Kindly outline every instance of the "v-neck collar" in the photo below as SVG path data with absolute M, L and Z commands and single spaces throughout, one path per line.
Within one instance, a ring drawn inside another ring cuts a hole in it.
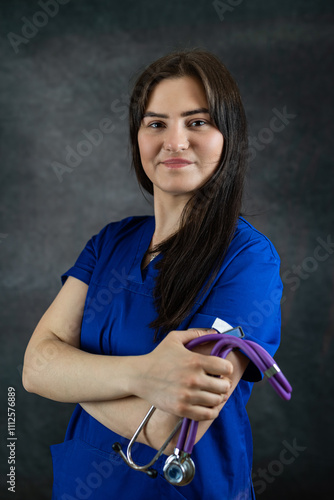
M 151 276 L 154 269 L 154 265 L 157 260 L 161 256 L 160 254 L 143 269 L 141 269 L 142 261 L 146 252 L 149 247 L 151 241 L 155 230 L 155 216 L 147 216 L 147 218 L 144 222 L 140 230 L 138 237 L 139 240 L 136 255 L 131 268 L 130 274 L 134 277 L 132 281 L 142 284 Z

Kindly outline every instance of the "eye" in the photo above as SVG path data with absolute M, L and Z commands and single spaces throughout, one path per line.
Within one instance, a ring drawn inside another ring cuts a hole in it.
M 197 119 L 190 123 L 190 125 L 191 127 L 202 126 L 206 125 L 207 123 L 206 121 L 201 119 Z
M 155 129 L 160 128 L 164 125 L 160 122 L 153 122 L 149 124 L 148 123 L 147 127 Z

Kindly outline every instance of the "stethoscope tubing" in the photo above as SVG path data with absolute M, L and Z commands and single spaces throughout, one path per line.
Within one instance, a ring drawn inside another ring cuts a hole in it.
M 232 335 L 225 335 L 210 334 L 193 339 L 184 346 L 188 349 L 191 350 L 201 344 L 213 341 L 216 342 L 210 354 L 224 359 L 234 349 L 238 349 L 248 357 L 263 374 L 267 376 L 269 382 L 280 397 L 285 400 L 289 400 L 291 397 L 292 388 L 288 381 L 279 368 L 274 360 L 264 348 L 253 341 L 239 338 Z M 195 442 L 199 423 L 184 417 L 176 447 L 191 455 Z M 273 370 L 272 374 L 269 370 Z

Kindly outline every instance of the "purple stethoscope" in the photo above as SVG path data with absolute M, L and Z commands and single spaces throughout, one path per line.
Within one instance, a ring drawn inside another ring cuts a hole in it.
M 189 484 L 195 475 L 195 465 L 190 456 L 194 446 L 199 422 L 186 418 L 180 419 L 169 436 L 153 458 L 147 465 L 139 466 L 133 461 L 131 453 L 132 447 L 138 436 L 153 414 L 157 407 L 152 406 L 134 434 L 128 445 L 126 454 L 122 451 L 120 443 L 115 442 L 112 447 L 132 469 L 144 472 L 154 479 L 157 475 L 157 471 L 152 467 L 164 451 L 177 431 L 181 428 L 177 443 L 173 454 L 167 458 L 163 469 L 165 479 L 174 486 L 181 486 Z M 223 335 L 211 334 L 193 339 L 184 346 L 190 350 L 204 343 L 214 341 L 215 344 L 211 352 L 211 356 L 217 356 L 224 359 L 234 349 L 238 349 L 244 353 L 267 378 L 272 386 L 280 397 L 285 400 L 290 400 L 292 388 L 273 358 L 258 344 L 252 341 L 243 339 L 244 334 L 240 326 L 227 331 Z

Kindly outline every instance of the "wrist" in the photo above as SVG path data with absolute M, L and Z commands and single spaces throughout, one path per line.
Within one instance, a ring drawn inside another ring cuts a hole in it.
M 143 377 L 145 362 L 146 355 L 141 355 L 137 356 L 130 356 L 126 357 L 125 369 L 124 378 L 124 391 L 127 396 L 133 396 L 142 397 Z

